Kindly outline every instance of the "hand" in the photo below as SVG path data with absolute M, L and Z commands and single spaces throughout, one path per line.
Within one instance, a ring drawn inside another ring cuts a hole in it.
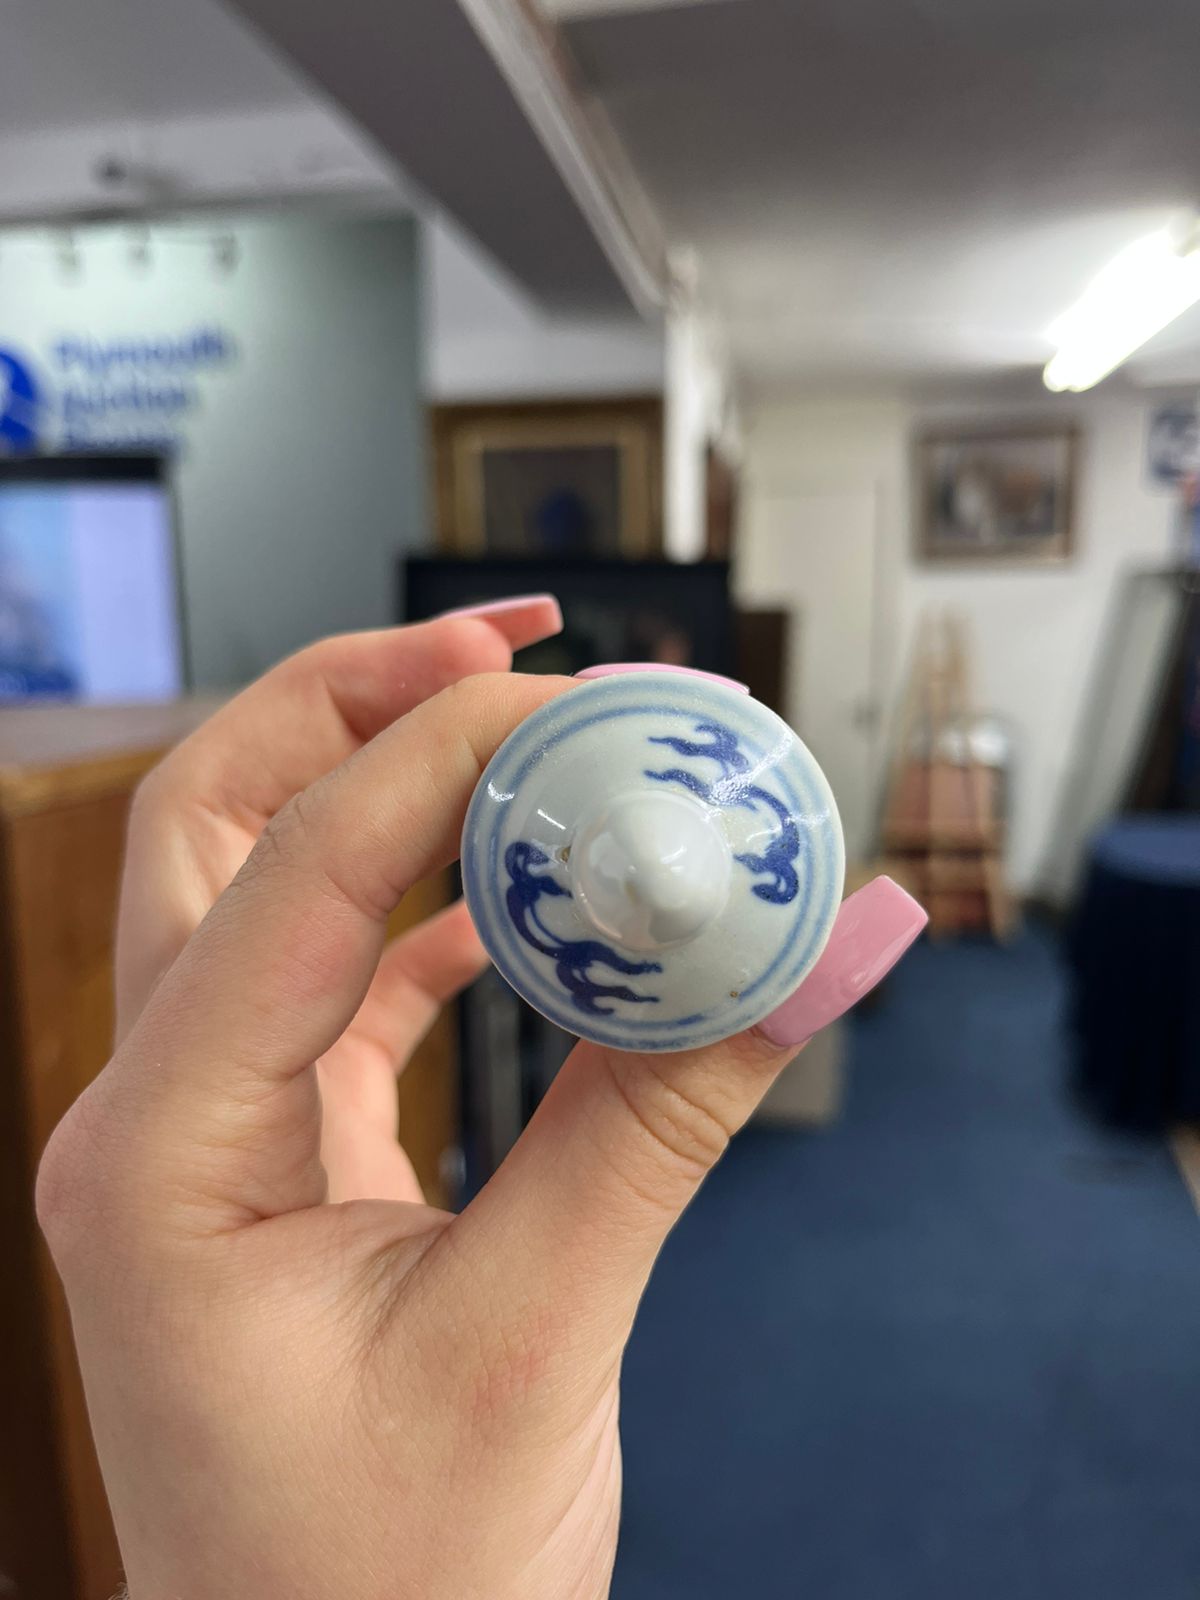
M 384 921 L 412 882 L 453 858 L 463 813 L 482 767 L 511 729 L 572 681 L 504 675 L 510 646 L 553 630 L 554 611 L 536 603 L 485 619 L 450 618 L 414 629 L 326 642 L 274 670 L 175 752 L 141 788 L 133 810 L 118 942 L 119 1041 L 112 1061 L 56 1130 L 39 1175 L 38 1210 L 67 1289 L 96 1439 L 134 1600 L 598 1600 L 608 1592 L 619 1513 L 618 1379 L 621 1356 L 642 1289 L 663 1239 L 704 1176 L 802 1038 L 876 980 L 917 930 L 892 885 L 851 899 L 813 981 L 769 1024 L 706 1050 L 649 1058 L 578 1044 L 503 1169 L 458 1218 L 425 1207 L 395 1139 L 394 1077 L 440 1003 L 484 961 L 464 912 L 455 907 L 385 948 Z

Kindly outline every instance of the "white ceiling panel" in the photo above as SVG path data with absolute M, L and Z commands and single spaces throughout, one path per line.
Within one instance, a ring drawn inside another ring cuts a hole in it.
M 565 31 L 584 78 L 614 122 L 674 242 L 698 248 L 743 370 L 771 383 L 787 375 L 919 377 L 1035 368 L 1050 353 L 1044 330 L 1118 247 L 1200 201 L 1200 7 L 1191 0 L 756 0 L 717 0 L 706 4 L 576 20 Z
M 260 111 L 303 102 L 307 92 L 297 73 L 243 22 L 209 0 L 0 0 L 0 132 L 27 135 L 123 118 L 153 119 L 234 111 Z

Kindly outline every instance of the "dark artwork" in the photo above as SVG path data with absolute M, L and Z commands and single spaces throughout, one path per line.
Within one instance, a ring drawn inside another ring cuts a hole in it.
M 582 556 L 617 556 L 620 552 L 621 502 L 621 453 L 616 445 L 575 445 L 538 448 L 486 448 L 482 454 L 485 547 L 495 555 Z
M 638 661 L 694 667 L 729 675 L 735 672 L 733 618 L 729 600 L 726 562 L 673 563 L 655 560 L 631 561 L 566 557 L 551 560 L 432 557 L 409 558 L 402 571 L 403 616 L 415 621 L 452 608 L 523 593 L 550 591 L 558 596 L 564 611 L 564 630 L 559 636 L 518 653 L 520 671 L 570 673 L 601 662 Z
M 1147 442 L 1147 461 L 1151 476 L 1159 483 L 1176 486 L 1183 478 L 1200 470 L 1200 418 L 1194 405 L 1173 402 L 1158 407 L 1151 417 Z
M 925 511 L 919 552 L 927 559 L 1023 559 L 1032 561 L 1061 560 L 1070 553 L 1073 480 L 1073 439 L 1068 431 L 931 439 L 924 444 Z

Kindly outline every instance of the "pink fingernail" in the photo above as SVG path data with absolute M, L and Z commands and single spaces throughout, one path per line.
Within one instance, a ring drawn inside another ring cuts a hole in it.
M 576 678 L 592 679 L 637 672 L 675 673 L 705 679 L 731 687 L 742 693 L 749 694 L 749 686 L 736 680 L 699 669 L 662 663 L 651 662 L 647 663 L 624 663 L 593 666 L 575 673 Z
M 924 928 L 928 919 L 925 910 L 893 880 L 881 875 L 847 898 L 841 906 L 830 939 L 812 971 L 790 998 L 757 1025 L 757 1031 L 774 1046 L 800 1046 L 824 1027 L 843 1015 L 886 976 Z
M 451 609 L 439 614 L 439 618 L 464 617 L 476 617 L 484 619 L 545 604 L 552 605 L 561 625 L 561 611 L 556 597 L 548 593 L 533 593 Z

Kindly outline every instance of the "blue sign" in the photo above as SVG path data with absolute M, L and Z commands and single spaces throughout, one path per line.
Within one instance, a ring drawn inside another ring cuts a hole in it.
M 28 359 L 0 345 L 0 454 L 16 454 L 36 450 L 141 449 L 172 450 L 182 444 L 187 417 L 200 406 L 202 376 L 231 364 L 238 351 L 232 336 L 218 327 L 202 326 L 175 333 L 100 339 L 88 334 L 60 336 L 51 343 L 37 378 Z
M 37 445 L 41 408 L 38 386 L 27 364 L 9 350 L 0 348 L 0 453 L 18 453 L 34 449 Z

